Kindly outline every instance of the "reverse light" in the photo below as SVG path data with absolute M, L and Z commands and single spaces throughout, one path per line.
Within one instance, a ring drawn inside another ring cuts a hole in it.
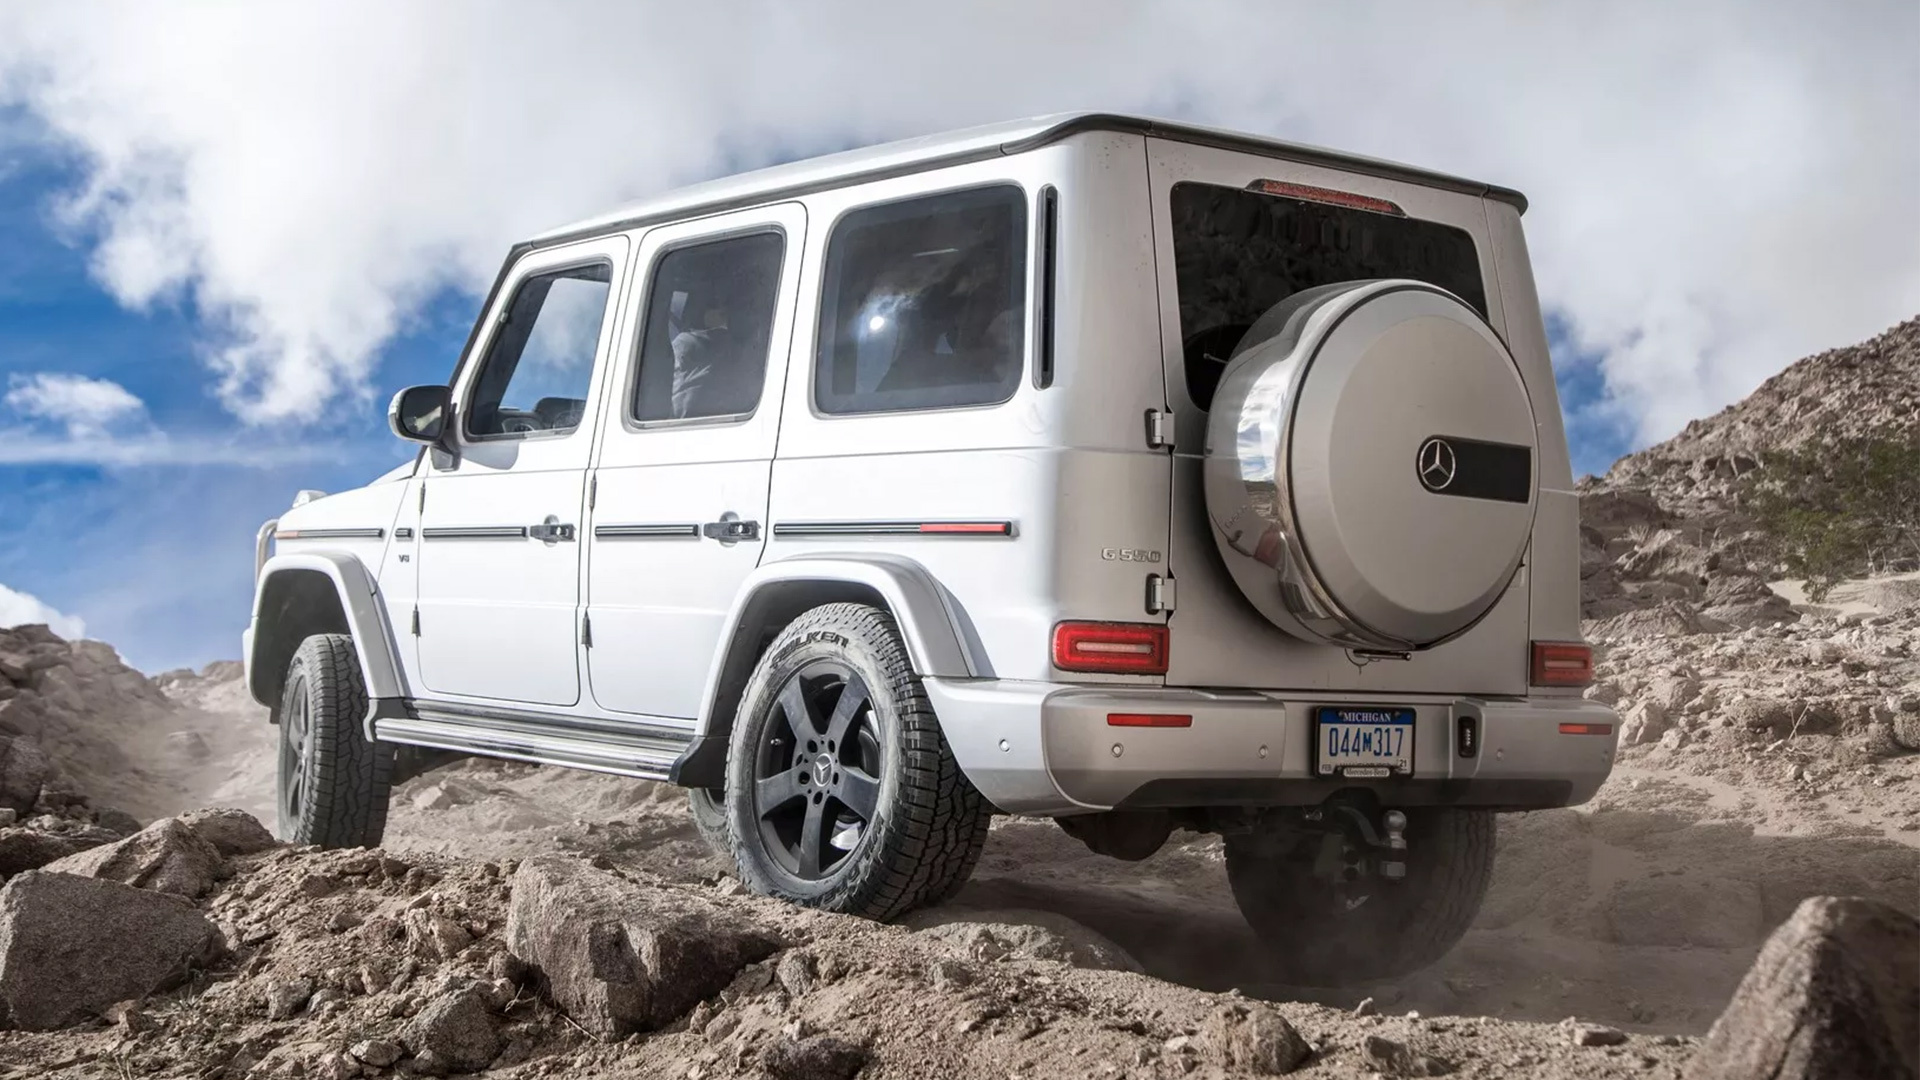
M 1254 181 L 1248 186 L 1253 191 L 1308 201 L 1405 217 L 1405 212 L 1396 204 L 1387 200 L 1331 189 L 1282 181 L 1263 179 Z
M 1188 728 L 1192 726 L 1192 715 L 1186 714 L 1111 713 L 1107 717 L 1108 726 L 1123 727 L 1179 728 Z
M 1166 625 L 1100 622 L 1063 622 L 1056 625 L 1053 638 L 1053 665 L 1063 671 L 1160 675 L 1168 670 L 1169 636 Z
M 1536 686 L 1559 687 L 1584 687 L 1591 684 L 1593 677 L 1592 648 L 1584 643 L 1552 642 L 1531 642 L 1530 684 Z

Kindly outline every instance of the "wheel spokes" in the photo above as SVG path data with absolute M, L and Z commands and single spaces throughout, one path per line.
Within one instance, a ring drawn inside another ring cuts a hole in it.
M 843 754 L 846 735 L 853 721 L 867 702 L 869 697 L 868 688 L 858 674 L 849 673 L 847 680 L 843 685 L 837 704 L 826 725 L 826 737 L 830 743 L 840 747 Z
M 878 806 L 879 788 L 878 779 L 856 768 L 843 765 L 836 793 L 837 800 L 864 822 L 870 824 L 874 821 Z
M 824 799 L 810 798 L 807 803 L 800 836 L 799 868 L 802 876 L 811 878 L 818 877 L 821 871 L 821 854 L 824 825 Z
M 810 735 L 817 734 L 818 726 L 805 693 L 800 677 L 796 675 L 789 679 L 781 691 L 779 698 L 779 706 L 795 746 L 799 746 Z
M 809 792 L 801 785 L 796 771 L 790 768 L 756 781 L 756 809 L 759 817 L 764 818 L 781 810 L 795 798 L 805 797 Z

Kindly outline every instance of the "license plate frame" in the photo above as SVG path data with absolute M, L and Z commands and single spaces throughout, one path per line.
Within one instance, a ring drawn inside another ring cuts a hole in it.
M 1415 768 L 1415 737 L 1417 730 L 1417 712 L 1413 707 L 1388 705 L 1317 705 L 1312 710 L 1312 766 L 1314 778 L 1373 779 L 1398 779 L 1412 776 Z M 1388 757 L 1368 760 L 1338 760 L 1348 755 L 1330 755 L 1330 735 L 1337 737 L 1362 737 L 1368 742 L 1382 736 L 1395 740 Z M 1328 725 L 1334 725 L 1335 731 L 1330 733 Z

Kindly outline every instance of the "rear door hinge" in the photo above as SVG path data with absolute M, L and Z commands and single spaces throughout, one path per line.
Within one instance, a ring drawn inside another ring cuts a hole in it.
M 1160 614 L 1174 611 L 1176 604 L 1176 581 L 1169 576 L 1164 577 L 1156 574 L 1148 574 L 1146 581 L 1145 611 L 1150 614 Z
M 1174 445 L 1174 416 L 1170 411 L 1158 409 L 1148 409 L 1145 414 L 1146 440 L 1148 448 L 1161 449 L 1172 449 Z
M 417 606 L 412 610 L 411 621 L 411 634 L 416 637 L 421 635 L 421 622 L 420 613 Z
M 583 613 L 582 617 L 580 643 L 585 647 L 591 648 L 593 643 L 590 617 L 590 613 Z

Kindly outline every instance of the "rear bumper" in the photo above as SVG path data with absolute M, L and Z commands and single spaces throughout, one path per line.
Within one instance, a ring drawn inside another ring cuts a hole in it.
M 1528 810 L 1574 805 L 1590 800 L 1612 768 L 1618 735 L 1616 714 L 1602 704 L 1575 698 L 1506 699 L 1404 695 L 1335 695 L 1312 701 L 1290 693 L 1216 693 L 1192 690 L 1073 686 L 1032 682 L 927 678 L 924 685 L 962 770 L 990 801 L 1009 814 L 1061 815 L 1117 808 L 1318 804 L 1338 791 L 1372 790 L 1389 806 L 1453 805 Z M 1311 709 L 1313 704 L 1396 704 L 1416 709 L 1413 777 L 1387 780 L 1320 779 L 1312 775 Z M 1106 716 L 1117 711 L 1191 714 L 1190 728 L 1111 727 Z M 1468 757 L 1460 747 L 1463 724 L 1478 726 L 1478 743 Z M 1606 727 L 1606 734 L 1565 734 L 1562 725 Z

